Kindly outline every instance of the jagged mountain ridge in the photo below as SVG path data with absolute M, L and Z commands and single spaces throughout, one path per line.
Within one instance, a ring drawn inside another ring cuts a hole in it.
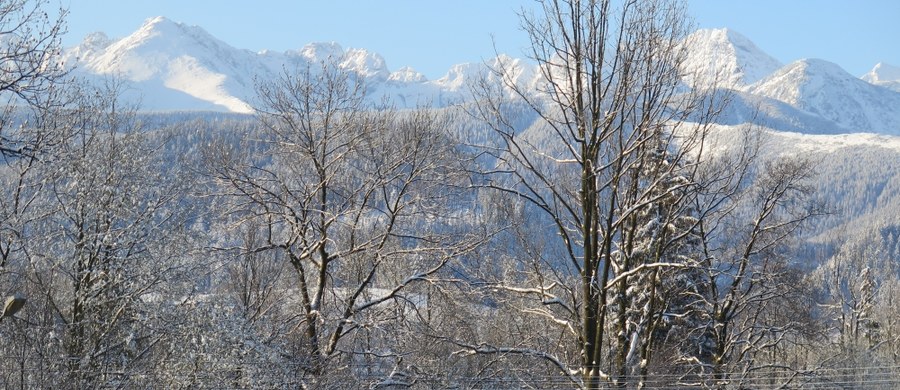
M 731 125 L 753 120 L 773 129 L 813 134 L 834 134 L 860 132 L 900 135 L 900 91 L 890 91 L 891 87 L 900 88 L 900 69 L 884 64 L 877 64 L 874 70 L 861 78 L 854 77 L 835 64 L 820 59 L 802 59 L 783 66 L 776 60 L 760 49 L 747 38 L 730 29 L 699 30 L 688 37 L 683 45 L 688 57 L 682 68 L 686 84 L 695 88 L 723 88 L 735 91 L 732 104 L 719 119 L 719 123 Z
M 703 29 L 695 32 L 687 37 L 684 47 L 688 54 L 686 61 L 682 66 L 682 70 L 686 75 L 686 83 L 693 87 L 707 87 L 714 86 L 735 89 L 741 89 L 762 79 L 782 66 L 780 62 L 759 49 L 752 41 L 740 34 L 727 28 L 721 29 Z
M 118 40 L 111 40 L 102 33 L 91 34 L 79 45 L 65 51 L 62 58 L 65 63 L 74 65 L 78 71 L 90 78 L 118 77 L 127 81 L 142 97 L 142 106 L 146 109 L 162 111 L 173 110 L 211 110 L 251 113 L 256 79 L 273 79 L 284 71 L 333 59 L 339 60 L 342 68 L 350 70 L 363 80 L 373 101 L 379 101 L 386 97 L 396 104 L 407 107 L 423 104 L 442 106 L 464 99 L 466 82 L 486 73 L 488 66 L 504 65 L 517 69 L 522 83 L 534 82 L 535 74 L 522 60 L 504 56 L 493 59 L 491 64 L 462 64 L 454 66 L 445 77 L 431 81 L 408 66 L 391 73 L 381 55 L 362 49 L 345 49 L 336 43 L 311 43 L 298 50 L 284 52 L 262 51 L 258 53 L 235 48 L 209 34 L 202 28 L 172 21 L 163 17 L 150 18 L 133 34 Z
M 848 73 L 836 64 L 819 59 L 804 59 L 789 64 L 748 88 L 752 95 L 776 99 L 806 112 L 831 121 L 853 131 L 900 135 L 900 93 L 871 84 Z
M 528 61 L 502 55 L 485 63 L 455 65 L 442 78 L 431 80 L 407 66 L 391 72 L 382 56 L 363 49 L 345 49 L 336 43 L 311 43 L 295 51 L 280 52 L 237 49 L 214 37 L 201 28 L 157 17 L 148 19 L 135 33 L 115 41 L 100 33 L 91 34 L 78 46 L 64 50 L 63 59 L 89 78 L 117 77 L 126 80 L 134 97 L 139 97 L 143 109 L 154 111 L 226 111 L 244 113 L 252 112 L 255 81 L 276 78 L 280 72 L 334 58 L 340 58 L 342 67 L 351 71 L 363 80 L 372 101 L 387 99 L 403 108 L 426 104 L 440 107 L 468 99 L 467 84 L 488 73 L 489 67 L 514 69 L 515 83 L 533 89 L 540 81 L 540 72 Z M 699 30 L 688 37 L 683 46 L 688 56 L 683 68 L 686 85 L 699 88 L 715 87 L 736 90 L 735 103 L 721 120 L 723 124 L 732 124 L 750 118 L 765 118 L 767 126 L 780 130 L 810 133 L 870 132 L 900 135 L 900 92 L 889 90 L 896 85 L 900 89 L 900 74 L 890 65 L 880 64 L 862 78 L 855 78 L 835 65 L 819 60 L 802 60 L 784 66 L 737 32 L 726 29 Z
M 143 90 L 149 86 L 158 87 L 149 92 L 161 92 L 165 95 L 180 95 L 183 101 L 188 100 L 183 94 L 232 112 L 249 112 L 251 107 L 240 97 L 253 82 L 247 77 L 267 70 L 253 65 L 261 63 L 251 61 L 252 53 L 235 49 L 211 36 L 199 27 L 191 27 L 160 17 L 149 19 L 134 33 L 120 40 L 110 40 L 101 35 L 91 35 L 80 45 L 64 53 L 65 63 L 75 62 L 86 73 L 98 76 L 115 76 L 136 84 L 136 89 Z M 169 98 L 147 93 L 143 102 L 153 107 Z
M 882 86 L 900 93 L 900 68 L 889 64 L 882 63 L 878 63 L 871 71 L 860 78 L 872 84 Z

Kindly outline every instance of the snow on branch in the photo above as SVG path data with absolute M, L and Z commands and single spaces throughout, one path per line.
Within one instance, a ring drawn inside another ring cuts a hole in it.
M 477 345 L 468 344 L 461 341 L 444 337 L 439 340 L 447 342 L 463 349 L 452 354 L 457 355 L 494 354 L 509 354 L 520 355 L 538 358 L 549 362 L 558 368 L 566 377 L 571 382 L 578 387 L 582 387 L 582 383 L 579 377 L 580 371 L 571 369 L 557 357 L 549 353 L 527 348 L 503 347 L 496 347 L 482 343 Z

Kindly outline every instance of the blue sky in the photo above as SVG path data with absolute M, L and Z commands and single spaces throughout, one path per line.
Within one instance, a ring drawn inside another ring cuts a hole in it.
M 528 41 L 520 30 L 516 10 L 534 6 L 533 0 L 302 0 L 258 0 L 252 1 L 206 0 L 62 0 L 62 5 L 69 8 L 68 33 L 64 40 L 66 46 L 76 45 L 88 33 L 101 30 L 113 38 L 121 38 L 136 30 L 148 17 L 162 16 L 191 25 L 198 25 L 220 39 L 236 47 L 255 51 L 266 49 L 281 51 L 299 48 L 312 41 L 335 41 L 346 47 L 364 48 L 380 53 L 393 71 L 403 66 L 411 66 L 431 79 L 440 78 L 453 64 L 479 61 L 493 56 L 495 42 L 500 52 L 520 57 Z M 837 63 L 854 75 L 860 75 L 870 70 L 878 61 L 900 66 L 900 0 L 688 0 L 689 12 L 699 27 L 728 27 L 748 37 L 763 50 L 784 63 L 803 58 L 820 58 Z

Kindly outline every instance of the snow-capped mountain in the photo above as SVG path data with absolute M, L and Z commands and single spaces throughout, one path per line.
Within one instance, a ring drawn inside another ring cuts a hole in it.
M 816 59 L 806 59 L 790 63 L 747 89 L 753 95 L 775 99 L 817 116 L 834 122 L 852 131 L 900 135 L 900 93 L 873 85 L 851 75 L 834 63 Z
M 521 60 L 502 56 L 486 64 L 463 64 L 455 66 L 441 79 L 430 81 L 408 66 L 392 72 L 381 55 L 362 49 L 345 49 L 336 43 L 311 43 L 298 50 L 283 52 L 264 51 L 256 53 L 235 48 L 210 35 L 200 27 L 190 26 L 161 17 L 149 19 L 133 34 L 118 40 L 112 40 L 102 33 L 91 34 L 79 45 L 64 51 L 63 60 L 88 77 L 115 77 L 127 81 L 133 94 L 139 95 L 142 107 L 151 110 L 210 110 L 246 113 L 252 112 L 255 81 L 275 79 L 282 71 L 332 60 L 339 61 L 339 66 L 352 72 L 363 80 L 372 102 L 388 98 L 395 104 L 405 107 L 427 104 L 441 106 L 462 100 L 467 93 L 465 86 L 478 77 L 489 74 L 488 66 L 515 68 L 516 81 L 527 84 L 535 82 L 536 72 Z
M 130 82 L 145 95 L 142 104 L 152 108 L 165 109 L 173 96 L 180 97 L 175 101 L 183 105 L 189 96 L 197 100 L 188 108 L 220 107 L 233 112 L 251 112 L 250 106 L 242 99 L 253 86 L 251 76 L 265 70 L 256 65 L 259 61 L 251 61 L 254 55 L 247 51 L 237 50 L 210 35 L 200 28 L 187 26 L 161 17 L 149 19 L 135 33 L 114 42 L 102 35 L 92 34 L 79 46 L 66 52 L 64 56 L 66 63 L 77 63 L 79 68 L 90 74 L 119 77 Z
M 871 71 L 861 77 L 864 80 L 870 83 L 888 88 L 900 93 L 900 68 L 889 64 L 882 63 L 878 63 Z
M 408 66 L 391 71 L 384 57 L 364 49 L 346 49 L 335 43 L 311 43 L 299 49 L 285 52 L 264 51 L 256 52 L 235 48 L 199 28 L 158 17 L 149 19 L 133 34 L 116 41 L 101 33 L 90 34 L 80 45 L 64 50 L 63 59 L 89 78 L 117 77 L 127 82 L 129 97 L 139 97 L 142 108 L 154 111 L 225 111 L 245 113 L 253 111 L 255 82 L 273 79 L 283 72 L 332 60 L 362 79 L 372 102 L 380 102 L 385 98 L 401 108 L 426 104 L 440 107 L 466 100 L 469 95 L 467 86 L 482 77 L 497 78 L 489 69 L 506 69 L 512 83 L 536 91 L 542 76 L 531 62 L 502 55 L 484 63 L 454 65 L 444 77 L 432 81 Z M 885 134 L 900 134 L 900 68 L 881 63 L 861 78 L 853 77 L 835 64 L 815 59 L 802 60 L 783 66 L 747 38 L 731 29 L 708 29 L 693 33 L 682 44 L 688 58 L 683 68 L 685 85 L 701 88 L 717 87 L 734 91 L 734 103 L 719 119 L 720 123 L 730 125 L 756 120 L 773 129 L 805 133 L 828 134 L 855 132 L 875 132 Z
M 751 41 L 734 30 L 724 29 L 704 29 L 696 31 L 686 39 L 684 46 L 687 56 L 686 60 L 681 69 L 686 75 L 685 80 L 688 85 L 703 88 L 714 86 L 735 89 L 741 89 L 760 80 L 781 67 L 781 63 L 761 50 Z
M 900 135 L 900 93 L 880 87 L 900 88 L 900 70 L 882 63 L 861 79 L 854 77 L 835 64 L 823 60 L 813 59 L 800 60 L 784 66 L 760 49 L 747 38 L 729 29 L 706 29 L 695 32 L 686 39 L 684 46 L 688 59 L 682 66 L 686 84 L 696 88 L 716 87 L 734 90 L 732 103 L 717 121 L 730 125 L 753 121 L 778 130 L 817 134 L 836 134 L 854 132 L 870 132 Z

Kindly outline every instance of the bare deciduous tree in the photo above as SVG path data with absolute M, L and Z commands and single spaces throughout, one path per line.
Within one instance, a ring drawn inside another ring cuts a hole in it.
M 0 122 L 0 153 L 4 156 L 17 156 L 30 153 L 36 148 L 35 143 L 40 141 L 39 134 L 29 133 L 17 125 L 23 114 L 19 109 L 32 105 L 46 106 L 53 87 L 65 74 L 62 64 L 56 62 L 61 49 L 61 36 L 64 32 L 64 18 L 67 12 L 63 9 L 59 9 L 55 18 L 51 18 L 51 13 L 46 9 L 51 3 L 47 0 L 11 0 L 0 3 L 0 98 L 6 102 Z
M 454 145 L 444 132 L 443 118 L 431 111 L 368 110 L 363 87 L 352 73 L 333 63 L 314 64 L 284 74 L 277 81 L 259 84 L 261 138 L 247 140 L 243 148 L 253 155 L 226 146 L 210 157 L 210 170 L 232 202 L 230 215 L 238 225 L 258 226 L 256 244 L 240 249 L 249 253 L 278 253 L 293 271 L 285 306 L 295 315 L 297 334 L 290 336 L 301 340 L 295 353 L 309 375 L 337 374 L 335 361 L 343 361 L 345 369 L 363 356 L 394 356 L 388 351 L 377 352 L 378 344 L 362 348 L 354 334 L 378 333 L 377 340 L 390 340 L 391 334 L 376 331 L 399 319 L 396 314 L 425 307 L 424 295 L 414 292 L 417 284 L 429 284 L 448 262 L 471 251 L 478 240 L 461 228 L 467 224 L 453 206 L 454 201 L 463 199 L 459 191 L 461 179 Z
M 692 267 L 694 260 L 678 252 L 694 238 L 693 179 L 708 123 L 719 107 L 700 91 L 682 90 L 680 65 L 686 56 L 680 44 L 690 28 L 681 3 L 676 1 L 618 2 L 608 1 L 542 1 L 543 16 L 524 15 L 522 24 L 532 43 L 529 54 L 538 64 L 543 79 L 537 94 L 514 83 L 511 70 L 501 65 L 495 70 L 498 79 L 540 117 L 539 124 L 520 134 L 504 111 L 507 103 L 495 85 L 483 84 L 476 88 L 477 115 L 490 124 L 499 141 L 482 149 L 498 162 L 485 176 L 483 187 L 500 191 L 527 202 L 530 212 L 539 212 L 553 227 L 559 240 L 549 246 L 556 250 L 534 252 L 537 284 L 526 288 L 505 285 L 514 280 L 496 281 L 507 291 L 533 296 L 531 312 L 542 314 L 566 330 L 579 357 L 574 361 L 558 353 L 539 353 L 526 347 L 506 351 L 549 359 L 578 385 L 595 388 L 608 379 L 621 385 L 640 376 L 652 350 L 652 337 L 663 312 L 661 281 L 666 270 Z
M 785 256 L 796 239 L 801 228 L 812 218 L 823 213 L 821 206 L 812 201 L 808 182 L 813 175 L 813 164 L 804 157 L 759 159 L 760 132 L 747 127 L 740 139 L 728 141 L 734 145 L 710 158 L 698 178 L 700 196 L 695 199 L 702 216 L 697 230 L 702 242 L 698 283 L 703 286 L 702 293 L 693 294 L 692 322 L 686 325 L 688 338 L 699 346 L 681 353 L 682 362 L 690 364 L 682 372 L 682 376 L 714 388 L 728 384 L 745 385 L 761 376 L 762 370 L 788 368 L 775 357 L 789 339 L 793 342 L 802 339 L 811 318 L 810 293 L 792 259 Z M 795 370 L 784 377 L 784 382 L 790 382 L 796 374 Z
M 14 265 L 29 298 L 29 309 L 24 314 L 24 337 L 14 346 L 22 349 L 22 372 L 41 372 L 26 378 L 20 378 L 21 385 L 57 386 L 66 382 L 74 386 L 96 386 L 135 383 L 141 373 L 149 372 L 147 363 L 155 347 L 167 334 L 156 322 L 166 282 L 176 274 L 178 260 L 188 253 L 187 224 L 190 207 L 181 201 L 187 181 L 182 181 L 175 162 L 163 161 L 159 143 L 141 130 L 132 109 L 117 102 L 116 86 L 103 90 L 71 84 L 67 92 L 73 97 L 64 104 L 46 112 L 45 120 L 35 125 L 50 126 L 71 136 L 42 155 L 32 174 L 20 176 L 19 188 L 29 204 L 21 209 L 20 250 L 15 253 Z

